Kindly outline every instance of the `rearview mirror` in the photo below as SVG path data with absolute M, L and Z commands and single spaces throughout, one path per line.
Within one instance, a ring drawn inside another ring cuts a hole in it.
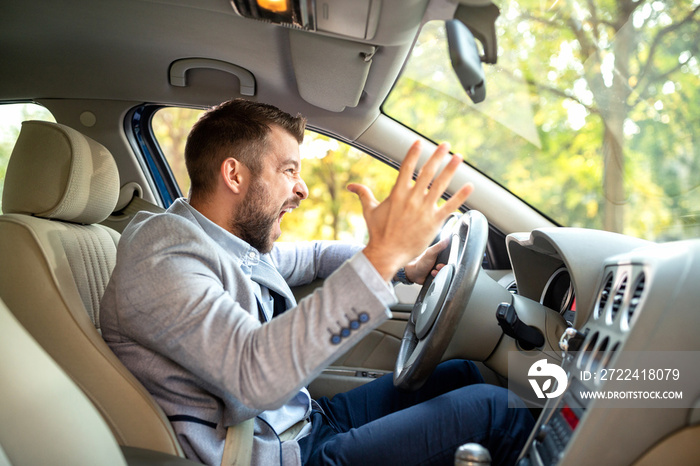
M 468 95 L 475 104 L 481 102 L 485 99 L 486 93 L 484 75 L 482 64 L 474 37 L 470 30 L 459 20 L 453 19 L 446 22 L 446 29 L 451 63 L 463 87 Z

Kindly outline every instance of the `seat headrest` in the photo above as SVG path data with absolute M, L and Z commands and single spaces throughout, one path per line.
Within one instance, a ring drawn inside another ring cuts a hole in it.
M 25 121 L 11 156 L 6 173 L 2 202 L 4 213 L 18 213 L 85 224 L 99 223 L 111 214 L 116 204 L 119 192 L 119 178 L 117 166 L 111 154 L 105 147 L 88 137 L 64 125 L 40 121 Z

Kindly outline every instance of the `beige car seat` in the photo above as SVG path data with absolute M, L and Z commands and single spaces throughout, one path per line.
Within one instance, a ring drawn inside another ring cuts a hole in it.
M 49 465 L 90 466 L 122 466 L 193 466 L 197 464 L 186 459 L 159 452 L 132 447 L 119 447 L 106 423 L 85 395 L 20 324 L 0 299 L 0 406 L 0 466 Z
M 17 321 L 0 300 L 0 399 L 0 411 L 2 415 L 0 422 L 0 464 L 29 465 L 69 464 L 74 465 L 125 465 L 126 461 L 106 424 L 86 397 L 51 359 Z
M 82 390 L 101 414 L 120 445 L 147 449 L 179 456 L 183 454 L 169 421 L 148 392 L 121 363 L 103 341 L 99 333 L 99 303 L 116 261 L 116 245 L 120 236 L 115 231 L 97 224 L 109 216 L 115 206 L 119 190 L 119 178 L 115 161 L 104 146 L 64 125 L 30 120 L 24 123 L 7 168 L 0 220 L 0 295 L 19 321 Z M 35 427 L 39 437 L 45 427 L 42 422 Z

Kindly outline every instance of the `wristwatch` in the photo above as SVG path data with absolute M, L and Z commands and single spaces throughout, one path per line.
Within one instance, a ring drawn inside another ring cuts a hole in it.
M 399 269 L 394 278 L 394 281 L 400 283 L 407 285 L 411 285 L 415 283 L 406 277 L 405 268 L 404 269 L 403 267 Z

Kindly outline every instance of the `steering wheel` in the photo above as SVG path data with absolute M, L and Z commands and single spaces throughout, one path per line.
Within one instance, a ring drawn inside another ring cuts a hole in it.
M 488 238 L 488 222 L 483 214 L 473 209 L 459 216 L 453 216 L 446 222 L 440 237 L 451 236 L 450 244 L 439 256 L 437 262 L 446 264 L 435 277 L 429 276 L 426 280 L 415 303 L 404 333 L 395 366 L 393 382 L 396 387 L 406 390 L 415 390 L 421 387 L 438 364 L 455 332 L 458 323 L 469 301 L 480 270 Z

